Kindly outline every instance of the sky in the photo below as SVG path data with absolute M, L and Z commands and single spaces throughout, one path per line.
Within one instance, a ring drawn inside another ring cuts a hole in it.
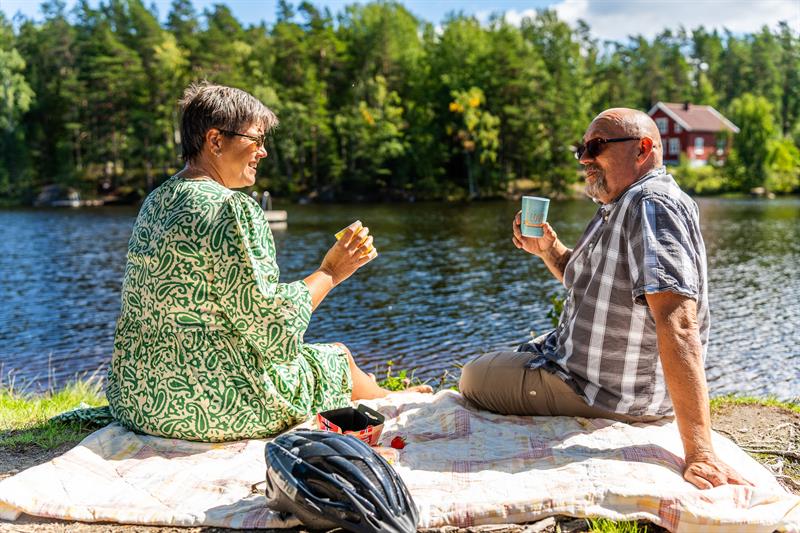
M 702 25 L 709 29 L 727 28 L 737 34 L 756 32 L 764 25 L 775 27 L 780 20 L 787 21 L 794 30 L 800 32 L 800 0 L 527 0 L 404 0 L 403 4 L 415 15 L 434 24 L 441 23 L 447 14 L 456 11 L 475 16 L 482 21 L 487 21 L 493 12 L 504 12 L 509 22 L 516 22 L 542 8 L 556 9 L 561 19 L 573 24 L 580 19 L 588 23 L 594 36 L 600 39 L 625 40 L 628 35 L 642 35 L 651 37 L 665 28 L 677 29 L 681 25 L 690 30 Z M 277 0 L 192 0 L 198 13 L 216 3 L 226 3 L 240 22 L 246 25 L 256 24 L 263 20 L 269 24 L 275 21 Z M 18 12 L 30 18 L 40 18 L 39 0 L 0 0 L 0 9 L 9 19 Z M 327 7 L 335 14 L 348 4 L 357 2 L 344 0 L 311 0 L 317 7 Z M 171 0 L 145 0 L 146 5 L 155 4 L 162 21 L 169 11 Z M 77 0 L 65 0 L 69 9 Z M 98 6 L 100 0 L 90 0 L 91 5 Z M 293 0 L 293 4 L 298 5 L 301 0 Z

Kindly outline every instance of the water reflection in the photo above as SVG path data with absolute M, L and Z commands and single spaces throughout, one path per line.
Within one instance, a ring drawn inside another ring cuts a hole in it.
M 796 199 L 780 199 L 770 202 L 751 200 L 699 200 L 703 218 L 703 230 L 709 257 L 709 281 L 711 289 L 712 333 L 709 349 L 708 377 L 712 390 L 727 392 L 739 391 L 756 394 L 766 391 L 782 398 L 798 397 L 800 393 L 800 286 L 798 280 L 798 262 L 800 258 L 800 204 Z
M 380 256 L 331 293 L 312 318 L 306 337 L 307 341 L 344 341 L 369 370 L 381 373 L 390 359 L 402 367 L 416 367 L 418 376 L 433 377 L 485 350 L 509 348 L 549 327 L 549 296 L 562 290 L 539 261 L 515 249 L 510 238 L 510 223 L 518 207 L 516 203 L 501 202 L 467 205 L 289 206 L 289 229 L 275 233 L 283 281 L 295 280 L 311 273 L 333 241 L 333 233 L 357 218 L 371 228 Z M 46 386 L 50 367 L 58 384 L 109 361 L 128 237 L 136 213 L 131 209 L 63 211 L 0 210 L 0 287 L 5 305 L 0 310 L 0 360 L 6 373 L 13 369 L 18 383 L 31 382 Z M 800 199 L 783 199 L 774 201 L 699 199 L 708 254 L 712 312 L 712 336 L 707 367 L 711 390 L 715 393 L 773 394 L 782 398 L 797 397 L 800 384 L 798 336 L 800 302 L 796 268 L 800 257 Z M 596 208 L 588 201 L 552 202 L 549 217 L 563 241 L 574 244 Z

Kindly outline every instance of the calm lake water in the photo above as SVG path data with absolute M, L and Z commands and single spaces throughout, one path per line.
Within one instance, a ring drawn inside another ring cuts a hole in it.
M 518 203 L 494 202 L 469 205 L 414 204 L 399 205 L 289 206 L 289 230 L 275 232 L 283 282 L 302 278 L 316 268 L 333 239 L 334 232 L 358 217 L 369 227 L 381 255 L 330 294 L 311 319 L 306 341 L 344 341 L 364 367 L 381 375 L 391 359 L 399 368 L 415 368 L 419 377 L 436 378 L 446 370 L 458 374 L 457 365 L 486 350 L 508 349 L 551 326 L 547 314 L 550 296 L 562 290 L 537 259 L 513 248 L 509 228 Z M 110 359 L 127 243 L 137 210 L 123 208 L 96 208 L 81 210 L 0 210 L 0 295 L 0 362 L 6 384 L 13 378 L 16 387 L 30 390 L 63 385 L 75 376 L 99 371 L 103 376 Z M 712 324 L 707 370 L 711 394 L 734 393 L 796 398 L 800 391 L 800 198 L 769 200 L 698 199 L 708 254 Z M 589 200 L 552 203 L 549 217 L 564 243 L 573 245 L 596 209 Z

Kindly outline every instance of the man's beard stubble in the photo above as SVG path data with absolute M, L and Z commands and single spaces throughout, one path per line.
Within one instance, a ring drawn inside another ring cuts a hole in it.
M 590 183 L 587 179 L 585 189 L 585 193 L 592 199 L 599 200 L 601 196 L 607 195 L 608 191 L 607 184 L 604 171 L 600 168 L 596 167 L 587 167 L 586 170 L 594 170 L 594 181 Z

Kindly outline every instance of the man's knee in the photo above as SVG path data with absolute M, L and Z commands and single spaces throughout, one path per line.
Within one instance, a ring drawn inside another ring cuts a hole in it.
M 505 405 L 511 401 L 515 402 L 517 398 L 511 398 L 516 387 L 512 383 L 521 383 L 525 361 L 529 360 L 529 355 L 510 352 L 490 352 L 477 357 L 472 360 L 463 367 L 459 387 L 462 396 L 483 408 L 497 412 L 502 412 L 506 409 Z
M 486 366 L 485 361 L 481 361 L 489 354 L 484 354 L 473 359 L 462 367 L 461 376 L 459 382 L 459 391 L 466 399 L 474 400 L 476 394 L 481 388 L 483 380 L 485 377 Z

